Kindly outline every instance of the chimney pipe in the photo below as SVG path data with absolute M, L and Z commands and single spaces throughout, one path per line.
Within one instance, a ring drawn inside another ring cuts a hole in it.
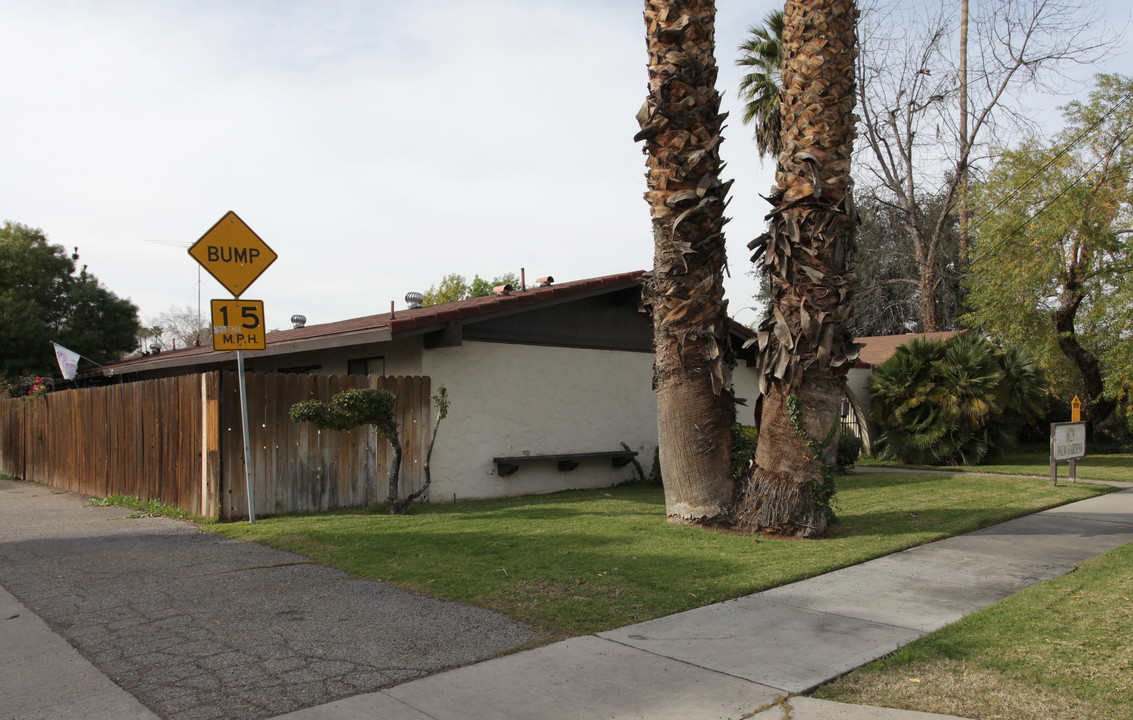
M 526 291 L 525 268 L 521 268 L 521 291 Z

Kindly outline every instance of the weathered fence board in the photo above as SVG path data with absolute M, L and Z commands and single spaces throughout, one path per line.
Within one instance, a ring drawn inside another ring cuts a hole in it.
M 17 398 L 0 400 L 0 471 L 66 490 L 98 496 L 114 494 L 135 495 L 198 511 L 201 471 L 201 421 L 199 412 L 202 376 L 188 376 L 163 380 L 56 392 L 33 398 Z
M 119 494 L 157 500 L 205 516 L 233 520 L 247 517 L 241 413 L 236 373 L 212 373 L 51 393 L 32 399 L 0 399 L 0 472 L 79 493 L 97 496 Z M 298 400 L 324 399 L 344 389 L 370 387 L 392 391 L 398 397 L 396 408 L 402 446 L 401 495 L 411 492 L 423 483 L 423 454 L 427 447 L 430 418 L 430 379 L 425 377 L 326 376 L 248 373 L 247 379 L 253 488 L 257 516 L 380 504 L 386 500 L 390 453 L 387 441 L 369 427 L 346 432 L 321 431 L 308 423 L 292 424 L 287 411 Z

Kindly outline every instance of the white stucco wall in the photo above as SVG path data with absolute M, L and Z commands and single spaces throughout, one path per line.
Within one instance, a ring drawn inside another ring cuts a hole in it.
M 412 376 L 428 374 L 422 370 L 423 354 L 423 340 L 421 335 L 394 342 L 384 344 L 373 354 L 383 356 L 385 361 L 385 374 L 392 376 Z
M 744 400 L 746 405 L 736 405 L 736 421 L 744 425 L 755 425 L 754 409 L 759 393 L 758 377 L 754 367 L 749 367 L 746 362 L 741 360 L 733 370 L 733 388 L 736 398 Z
M 441 426 L 432 462 L 433 484 L 429 500 L 446 503 L 454 500 L 553 492 L 565 489 L 605 487 L 634 478 L 633 465 L 615 469 L 608 460 L 583 462 L 576 470 L 561 472 L 553 462 L 524 464 L 513 474 L 500 478 L 492 458 L 498 456 L 593 452 L 621 449 L 622 441 L 638 452 L 637 459 L 648 473 L 657 442 L 656 399 L 651 386 L 653 355 L 648 353 L 520 345 L 466 341 L 459 347 L 423 351 L 422 374 L 431 376 L 433 389 L 444 383 L 451 401 L 450 414 Z M 754 403 L 756 383 L 754 371 L 741 364 L 735 371 L 736 393 Z M 750 424 L 751 409 L 740 408 L 740 419 Z
M 500 478 L 492 458 L 498 456 L 576 453 L 620 450 L 623 441 L 638 453 L 637 459 L 648 474 L 657 442 L 656 397 L 651 387 L 653 353 L 465 341 L 458 347 L 425 350 L 420 336 L 346 350 L 330 350 L 262 359 L 258 371 L 311 364 L 320 366 L 319 374 L 344 374 L 348 358 L 382 356 L 386 375 L 430 375 L 433 390 L 444 383 L 451 401 L 450 415 L 441 425 L 432 461 L 433 482 L 429 500 L 435 502 L 541 493 L 567 489 L 606 487 L 634 478 L 633 464 L 615 469 L 609 460 L 588 460 L 572 471 L 559 471 L 555 462 L 524 464 L 513 474 Z M 754 370 L 742 362 L 734 370 L 733 381 L 737 397 L 746 398 L 749 405 L 737 407 L 737 421 L 750 425 L 758 386 Z
M 633 478 L 633 465 L 614 469 L 609 461 L 587 461 L 568 473 L 559 471 L 555 463 L 529 463 L 507 477 L 499 477 L 492 457 L 619 450 L 623 441 L 639 453 L 638 460 L 648 468 L 657 437 L 655 402 L 651 386 L 652 354 L 466 341 L 459 347 L 425 351 L 422 373 L 431 377 L 433 389 L 445 384 L 451 401 L 450 414 L 441 426 L 432 462 L 433 478 L 430 501 L 441 502 L 464 499 L 552 492 L 564 489 L 607 486 Z
M 867 368 L 851 367 L 847 373 L 846 386 L 853 394 L 863 412 L 868 415 L 872 401 L 872 396 L 866 388 L 872 376 L 873 371 L 872 368 Z

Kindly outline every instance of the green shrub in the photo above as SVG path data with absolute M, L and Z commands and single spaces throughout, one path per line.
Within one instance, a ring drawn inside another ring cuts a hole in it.
M 853 434 L 843 430 L 840 435 L 836 453 L 836 471 L 840 473 L 844 473 L 853 469 L 857 460 L 860 456 L 863 446 L 863 442 L 860 438 Z
M 732 477 L 736 480 L 740 480 L 745 476 L 756 451 L 758 440 L 758 430 L 753 426 L 744 425 L 737 423 L 732 426 L 732 449 L 731 456 L 733 468 Z
M 993 459 L 1013 444 L 1019 427 L 1037 418 L 1042 413 L 1045 383 L 1036 366 L 1014 349 L 1002 350 L 972 333 L 964 333 L 944 342 L 915 339 L 899 347 L 893 357 L 876 367 L 868 389 L 874 395 L 870 415 L 881 429 L 878 444 L 879 456 L 908 463 L 936 465 L 978 464 Z
M 329 403 L 313 400 L 296 403 L 289 410 L 290 419 L 295 423 L 311 422 L 321 429 L 344 431 L 368 424 L 374 426 L 384 437 L 391 438 L 396 437 L 395 396 L 387 390 L 363 389 L 349 389 L 336 394 Z
M 648 484 L 659 486 L 663 485 L 659 456 L 659 447 L 655 447 L 651 469 L 648 478 Z

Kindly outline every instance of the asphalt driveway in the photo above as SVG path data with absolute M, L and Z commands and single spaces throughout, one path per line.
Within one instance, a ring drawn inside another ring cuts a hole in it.
M 221 538 L 183 522 L 161 518 L 130 518 L 128 509 L 86 506 L 86 498 L 30 483 L 0 479 L 0 584 L 111 679 L 161 717 L 188 720 L 236 718 L 254 720 L 381 689 L 492 657 L 533 639 L 533 630 L 487 610 L 428 598 L 373 581 L 361 580 L 290 553 Z

